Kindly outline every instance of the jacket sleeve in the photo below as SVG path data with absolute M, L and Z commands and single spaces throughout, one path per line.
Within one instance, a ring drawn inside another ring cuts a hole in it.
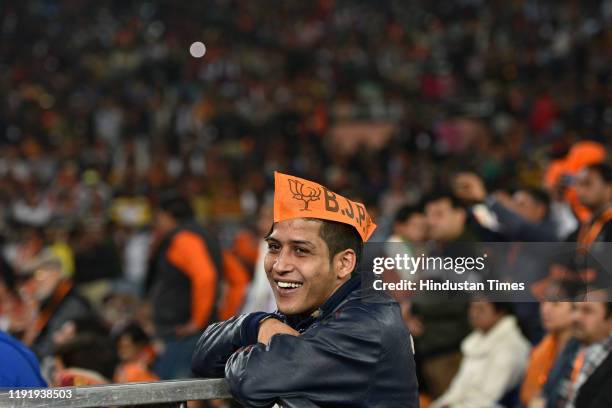
M 345 403 L 348 397 L 354 402 L 363 401 L 367 392 L 372 376 L 376 375 L 376 366 L 383 351 L 378 321 L 361 309 L 356 307 L 339 312 L 331 319 L 320 323 L 299 336 L 280 334 L 273 336 L 268 346 L 260 343 L 238 350 L 228 360 L 225 371 L 230 390 L 234 397 L 246 405 L 254 407 L 264 407 L 272 405 L 280 398 L 302 398 L 318 403 L 328 403 L 341 400 Z
M 233 317 L 225 321 L 209 325 L 197 342 L 192 359 L 192 370 L 195 375 L 202 377 L 223 377 L 226 363 L 230 355 L 240 348 L 257 342 L 258 322 L 269 313 L 259 312 L 248 314 Z
M 553 230 L 549 230 L 545 226 L 536 224 L 525 219 L 519 215 L 508 209 L 498 202 L 494 202 L 489 208 L 494 212 L 504 229 L 504 234 L 515 240 L 531 242 L 550 242 L 558 240 Z

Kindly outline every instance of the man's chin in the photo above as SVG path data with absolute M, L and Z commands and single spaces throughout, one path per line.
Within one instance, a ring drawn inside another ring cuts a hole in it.
M 277 305 L 279 312 L 287 316 L 297 315 L 299 314 L 303 314 L 307 309 L 305 306 L 296 304 L 286 304 L 282 302 L 277 302 Z

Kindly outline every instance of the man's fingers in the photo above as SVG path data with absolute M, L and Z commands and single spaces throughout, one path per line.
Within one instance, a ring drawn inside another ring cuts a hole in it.
M 299 332 L 293 329 L 289 326 L 275 319 L 267 319 L 260 325 L 258 337 L 258 341 L 267 345 L 274 334 L 287 334 L 295 336 L 299 336 Z

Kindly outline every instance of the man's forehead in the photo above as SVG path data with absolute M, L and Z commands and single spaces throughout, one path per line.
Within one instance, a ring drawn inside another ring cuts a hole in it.
M 448 209 L 452 208 L 452 203 L 450 198 L 446 197 L 441 197 L 439 198 L 434 200 L 427 203 L 426 202 L 425 208 L 434 209 Z
M 315 219 L 298 218 L 276 222 L 272 227 L 271 233 L 266 237 L 282 241 L 306 241 L 315 244 L 323 240 L 319 237 L 319 233 L 322 223 L 321 221 Z

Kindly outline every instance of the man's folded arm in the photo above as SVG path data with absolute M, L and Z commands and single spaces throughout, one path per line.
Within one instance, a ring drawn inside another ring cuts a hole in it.
M 257 342 L 257 337 L 259 321 L 269 313 L 257 312 L 233 317 L 225 321 L 209 325 L 198 341 L 192 359 L 192 370 L 194 374 L 203 377 L 223 377 L 225 365 L 230 355 L 240 348 Z
M 265 407 L 272 405 L 278 398 L 285 397 L 305 398 L 316 403 L 321 403 L 344 400 L 349 396 L 356 402 L 364 399 L 382 351 L 377 321 L 362 311 L 351 312 L 349 317 L 344 313 L 339 318 L 319 324 L 300 336 L 281 334 L 273 336 L 268 346 L 260 343 L 246 347 L 232 354 L 226 365 L 225 374 L 233 396 L 248 406 Z

